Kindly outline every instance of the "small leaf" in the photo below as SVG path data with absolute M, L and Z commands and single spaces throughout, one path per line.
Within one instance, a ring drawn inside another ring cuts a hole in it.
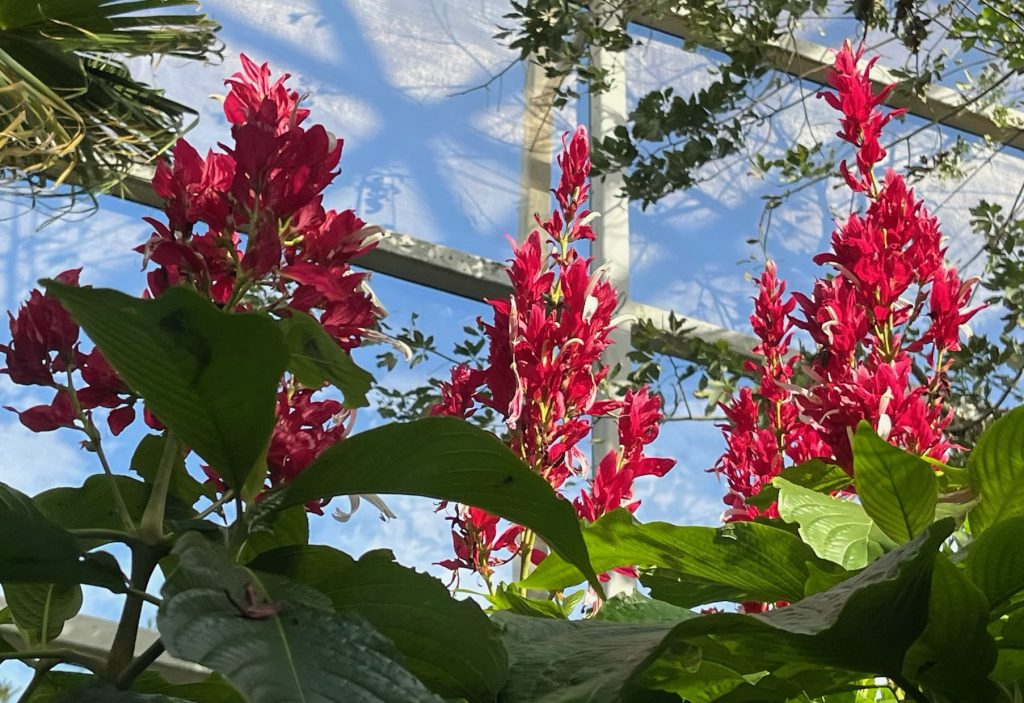
M 62 632 L 65 622 L 77 615 L 82 605 L 82 590 L 78 584 L 27 583 L 5 583 L 3 587 L 3 592 L 13 620 L 29 647 L 39 647 L 57 638 Z
M 493 435 L 458 419 L 446 417 L 431 417 L 412 422 L 390 424 L 352 436 L 326 450 L 280 494 L 272 500 L 275 507 L 299 505 L 315 500 L 343 495 L 384 494 L 416 495 L 475 506 L 533 530 L 558 554 L 582 570 L 595 588 L 600 588 L 597 578 L 591 569 L 578 518 L 570 503 L 558 496 L 544 479 L 531 471 Z
M 879 558 L 887 546 L 895 546 L 869 517 L 862 506 L 851 501 L 826 495 L 798 486 L 777 477 L 772 482 L 780 490 L 779 509 L 780 515 L 784 521 L 798 524 L 800 537 L 821 558 L 838 564 L 847 570 L 858 570 Z
M 877 435 L 868 423 L 862 421 L 857 428 L 853 442 L 854 476 L 858 495 L 866 513 L 887 536 L 899 544 L 906 543 L 934 522 L 938 493 L 938 483 L 932 466 L 920 458 L 891 445 Z
M 796 600 L 802 597 L 808 574 L 806 563 L 814 560 L 813 553 L 794 535 L 784 530 L 754 522 L 736 523 L 720 528 L 691 526 L 681 527 L 662 522 L 641 524 L 624 508 L 605 515 L 585 530 L 584 534 L 595 571 L 604 572 L 621 566 L 636 566 L 644 569 L 657 567 L 727 586 L 744 595 L 744 600 Z M 583 580 L 582 574 L 577 568 L 554 556 L 548 556 L 521 585 L 538 590 L 552 590 L 574 585 Z
M 968 458 L 969 485 L 980 498 L 979 503 L 971 511 L 968 518 L 973 534 L 978 535 L 1002 519 L 1024 515 L 1024 407 L 1019 407 L 998 419 L 982 434 Z
M 374 381 L 373 375 L 362 369 L 353 361 L 349 352 L 343 350 L 315 319 L 301 311 L 289 310 L 291 317 L 282 319 L 278 323 L 282 328 L 290 354 L 289 368 L 301 384 L 318 390 L 327 382 L 342 391 L 345 406 L 351 408 L 365 407 L 369 404 L 366 397 Z
M 84 554 L 80 546 L 71 533 L 45 517 L 28 497 L 0 482 L 0 583 L 31 583 L 88 584 L 100 586 L 118 593 L 125 592 L 125 580 L 112 556 L 105 553 Z
M 240 488 L 265 450 L 275 422 L 275 395 L 289 356 L 281 333 L 269 318 L 255 313 L 227 314 L 197 293 L 183 287 L 172 288 L 157 300 L 140 300 L 113 290 L 72 287 L 46 280 L 47 292 L 60 300 L 131 389 L 144 398 L 149 408 L 186 444 L 216 470 L 232 488 Z
M 262 553 L 293 545 L 306 545 L 309 540 L 309 521 L 307 512 L 304 506 L 297 506 L 284 510 L 268 514 L 253 522 L 248 536 L 239 554 L 239 562 L 249 562 Z
M 817 459 L 813 459 L 798 465 L 784 468 L 779 475 L 781 478 L 799 486 L 821 493 L 828 494 L 848 486 L 852 482 L 852 478 L 840 467 Z M 777 501 L 779 492 L 777 487 L 767 483 L 761 489 L 758 494 L 746 500 L 748 504 L 764 509 Z
M 129 514 L 137 523 L 141 518 L 147 505 L 151 489 L 150 485 L 127 476 L 116 475 L 112 478 L 103 473 L 87 477 L 81 487 L 59 487 L 42 492 L 33 499 L 43 513 L 54 522 L 69 530 L 82 529 L 98 529 L 123 530 L 124 526 L 116 510 L 112 490 L 112 484 L 116 485 L 128 509 Z M 166 515 L 169 520 L 190 518 L 193 514 L 188 506 L 171 497 L 168 501 Z M 111 541 L 106 539 L 79 540 L 84 547 L 92 548 Z
M 603 603 L 593 619 L 599 621 L 636 623 L 640 624 L 655 623 L 670 624 L 674 625 L 689 619 L 700 617 L 696 612 L 653 599 L 635 592 L 619 594 Z

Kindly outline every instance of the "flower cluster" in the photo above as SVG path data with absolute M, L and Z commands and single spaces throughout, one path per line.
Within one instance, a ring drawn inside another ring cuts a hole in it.
M 284 318 L 298 311 L 313 315 L 343 350 L 355 348 L 383 314 L 367 285 L 366 274 L 352 271 L 350 261 L 375 246 L 380 230 L 369 227 L 350 210 L 342 212 L 324 209 L 322 192 L 337 175 L 343 144 L 321 125 L 304 126 L 310 111 L 302 107 L 298 93 L 286 87 L 287 73 L 273 81 L 269 67 L 241 56 L 242 70 L 226 82 L 230 89 L 224 101 L 224 113 L 231 127 L 232 145 L 203 156 L 184 139 L 172 149 L 173 162 L 159 162 L 153 181 L 153 191 L 165 201 L 165 220 L 145 218 L 154 231 L 138 249 L 148 267 L 146 297 L 160 297 L 170 286 L 189 285 L 227 311 L 264 310 Z M 91 409 L 107 407 L 109 428 L 116 435 L 135 419 L 135 398 L 96 349 L 85 355 L 78 348 L 79 330 L 57 301 L 34 290 L 28 302 L 11 321 L 12 344 L 0 348 L 7 356 L 6 372 L 15 383 L 51 386 L 57 391 L 53 403 L 20 412 L 22 422 L 36 432 L 71 426 L 92 427 Z M 315 398 L 316 389 L 303 388 L 292 377 L 284 377 L 279 398 L 277 423 L 268 453 L 268 483 L 273 486 L 286 482 L 311 463 L 320 452 L 346 435 L 351 427 L 352 413 L 335 400 Z M 77 285 L 78 270 L 61 274 L 61 281 Z M 147 413 L 146 422 L 159 429 L 159 421 Z M 80 372 L 82 385 L 73 383 L 72 372 Z M 216 480 L 216 468 L 205 467 L 208 474 Z
M 974 281 L 962 281 L 955 268 L 946 265 L 939 225 L 899 174 L 889 169 L 879 181 L 874 170 L 887 154 L 879 141 L 884 126 L 901 111 L 883 114 L 878 109 L 891 87 L 874 94 L 869 78 L 872 62 L 858 69 L 863 52 L 846 43 L 838 53 L 828 81 L 837 91 L 820 93 L 842 116 L 839 137 L 856 147 L 855 172 L 844 162 L 840 169 L 849 188 L 868 199 L 864 214 L 854 213 L 832 233 L 831 250 L 813 258 L 816 264 L 833 266 L 837 275 L 817 280 L 810 295 L 795 293 L 788 298 L 771 262 L 759 281 L 759 291 L 751 321 L 760 343 L 755 350 L 761 361 L 749 365 L 760 381 L 756 391 L 746 387 L 724 410 L 730 422 L 723 428 L 728 447 L 715 468 L 729 481 L 726 519 L 748 519 L 762 513 L 745 502 L 779 473 L 787 460 L 797 464 L 816 457 L 852 471 L 851 435 L 858 422 L 865 420 L 891 443 L 912 452 L 943 460 L 953 447 L 943 434 L 953 415 L 944 405 L 952 353 L 959 350 L 961 329 L 979 309 L 965 310 Z M 793 326 L 804 330 L 817 347 L 807 362 L 797 367 L 791 344 Z M 794 384 L 795 370 L 808 378 L 805 389 Z M 915 368 L 924 368 L 922 380 L 915 379 Z
M 514 289 L 510 299 L 488 301 L 493 309 L 493 321 L 480 322 L 489 341 L 487 368 L 455 367 L 450 382 L 442 384 L 442 401 L 431 412 L 467 418 L 482 406 L 493 409 L 507 423 L 507 443 L 524 462 L 559 491 L 571 477 L 585 477 L 590 471 L 581 445 L 590 435 L 594 415 L 618 417 L 619 444 L 601 461 L 587 487 L 573 502 L 580 516 L 590 521 L 617 507 L 637 508 L 632 491 L 634 478 L 646 475 L 663 476 L 674 464 L 673 460 L 645 457 L 644 448 L 656 438 L 661 414 L 661 400 L 643 389 L 620 400 L 600 399 L 598 390 L 610 370 L 600 362 L 615 327 L 616 292 L 599 270 L 591 271 L 591 260 L 579 254 L 575 244 L 596 237 L 589 223 L 594 215 L 586 208 L 590 167 L 588 134 L 582 126 L 563 145 L 560 182 L 554 192 L 559 207 L 546 221 L 537 216 L 538 227 L 517 247 L 507 273 Z M 515 525 L 499 533 L 497 519 L 481 510 L 461 509 L 452 518 L 456 558 L 441 563 L 452 569 L 469 569 L 488 577 L 492 569 L 523 549 L 522 528 Z M 543 558 L 538 550 L 531 559 Z

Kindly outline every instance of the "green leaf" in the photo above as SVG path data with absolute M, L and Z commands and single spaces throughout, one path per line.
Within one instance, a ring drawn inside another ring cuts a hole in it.
M 560 604 L 548 599 L 532 598 L 521 595 L 516 587 L 509 585 L 499 584 L 492 593 L 486 596 L 491 605 L 491 613 L 506 610 L 515 614 L 564 620 L 569 619 L 573 609 L 586 595 L 586 591 L 582 589 L 569 596 Z
M 47 293 L 58 298 L 132 390 L 139 394 L 162 422 L 209 464 L 214 467 L 231 487 L 240 489 L 266 449 L 275 421 L 276 392 L 289 357 L 282 335 L 270 319 L 254 313 L 230 314 L 221 311 L 199 294 L 183 287 L 172 288 L 157 300 L 142 300 L 108 289 L 77 288 L 46 280 Z
M 5 583 L 3 587 L 4 596 L 12 617 L 28 647 L 39 647 L 57 638 L 63 630 L 65 622 L 78 614 L 82 605 L 82 591 L 79 584 L 25 583 Z
M 967 576 L 984 594 L 989 605 L 994 608 L 1002 605 L 1013 596 L 1024 591 L 1024 516 L 1005 519 L 997 523 L 976 538 L 965 550 L 964 564 Z
M 167 435 L 150 434 L 143 437 L 130 460 L 130 468 L 143 478 L 147 484 L 152 484 L 156 478 Z M 173 469 L 167 493 L 188 506 L 193 506 L 202 495 L 214 499 L 212 484 L 205 486 L 190 475 L 186 468 L 183 455 Z
M 223 675 L 252 703 L 282 703 L 286 701 L 316 701 L 324 703 L 348 703 L 352 701 L 380 701 L 384 703 L 441 702 L 400 665 L 401 657 L 392 644 L 363 618 L 351 612 L 334 613 L 327 598 L 307 586 L 231 564 L 221 549 L 190 532 L 179 540 L 173 552 L 179 562 L 166 581 L 157 621 L 161 637 L 170 654 L 205 666 Z
M 1017 611 L 1009 616 L 1002 624 L 997 643 L 998 649 L 998 660 L 991 678 L 1004 684 L 1012 684 L 1016 682 L 1024 681 L 1024 611 Z
M 395 423 L 357 434 L 327 449 L 272 502 L 277 507 L 286 507 L 341 495 L 378 494 L 416 495 L 475 506 L 531 529 L 547 543 L 554 552 L 579 568 L 595 588 L 600 589 L 600 584 L 591 568 L 578 517 L 569 502 L 559 497 L 544 479 L 531 471 L 493 435 L 456 418 L 431 417 L 408 423 Z
M 989 607 L 984 595 L 948 558 L 940 554 L 935 563 L 929 602 L 928 622 L 923 633 L 907 653 L 902 671 L 909 680 L 917 682 L 930 692 L 944 696 L 944 700 L 989 703 L 996 700 L 999 692 L 987 678 L 997 662 L 997 652 L 994 640 L 988 632 Z
M 934 470 L 928 462 L 890 444 L 877 435 L 868 423 L 862 421 L 858 426 L 853 440 L 854 476 L 858 495 L 866 513 L 885 534 L 899 544 L 907 543 L 934 521 L 938 491 L 938 485 Z
M 631 674 L 658 648 L 671 628 L 663 624 L 641 625 L 613 622 L 551 620 L 500 612 L 493 617 L 501 627 L 511 666 L 509 680 L 501 699 L 504 703 L 606 703 L 656 701 L 651 693 L 637 691 L 630 681 Z M 695 670 L 700 663 L 700 650 L 684 643 L 673 650 L 676 659 L 683 662 L 686 669 Z
M 661 522 L 641 524 L 624 508 L 605 515 L 583 531 L 595 570 L 602 573 L 621 566 L 659 567 L 733 588 L 744 595 L 744 600 L 797 600 L 802 596 L 808 575 L 807 562 L 814 560 L 814 555 L 796 536 L 785 530 L 754 522 L 736 523 L 719 528 L 692 526 L 680 527 Z M 553 590 L 577 584 L 584 579 L 580 569 L 555 556 L 548 556 L 522 584 L 528 589 Z
M 71 533 L 45 517 L 29 498 L 5 484 L 0 483 L 0 583 L 31 583 L 88 584 L 100 586 L 119 593 L 125 591 L 125 580 L 112 556 L 105 553 L 83 554 L 79 544 Z
M 284 510 L 262 515 L 252 525 L 248 536 L 239 554 L 239 561 L 248 562 L 263 553 L 282 547 L 307 544 L 309 540 L 309 523 L 307 511 L 304 506 L 297 506 Z
M 247 703 L 244 697 L 233 687 L 217 674 L 213 674 L 200 681 L 185 683 L 171 683 L 155 672 L 147 671 L 138 677 L 132 684 L 132 690 L 143 693 L 160 694 L 197 703 Z
M 683 608 L 688 608 L 723 601 L 741 602 L 747 598 L 747 592 L 734 586 L 721 584 L 709 579 L 705 579 L 663 568 L 657 568 L 639 573 L 639 580 L 649 591 L 652 598 Z
M 291 316 L 277 322 L 282 328 L 290 354 L 289 368 L 301 384 L 310 388 L 318 389 L 328 383 L 342 391 L 345 406 L 351 408 L 365 407 L 369 404 L 366 397 L 374 380 L 373 375 L 357 366 L 347 351 L 343 350 L 315 319 L 307 314 L 296 310 L 289 310 Z
M 447 698 L 465 699 L 469 701 L 493 701 L 507 678 L 508 664 L 496 630 L 479 606 L 471 601 L 455 601 L 441 582 L 434 578 L 395 563 L 392 553 L 386 550 L 369 551 L 357 561 L 331 547 L 311 545 L 286 547 L 262 554 L 248 566 L 253 569 L 279 574 L 312 587 L 325 594 L 339 613 L 353 612 L 364 618 L 378 631 L 391 640 L 404 657 L 405 667 L 433 690 Z
M 116 475 L 112 478 L 104 473 L 87 477 L 81 487 L 61 487 L 42 492 L 33 499 L 41 511 L 52 521 L 69 530 L 90 529 L 124 530 L 124 526 L 116 510 L 112 492 L 112 483 L 116 485 L 124 500 L 130 516 L 137 522 L 141 519 L 147 505 L 151 489 L 149 485 L 127 476 Z M 166 515 L 169 520 L 189 518 L 193 514 L 189 507 L 176 499 L 168 499 Z M 91 548 L 107 543 L 109 539 L 91 538 L 79 542 L 84 546 Z
M 852 478 L 840 467 L 817 459 L 813 459 L 798 465 L 784 468 L 779 475 L 783 479 L 802 487 L 821 493 L 831 493 L 847 486 L 852 482 Z M 747 500 L 747 503 L 763 509 L 767 508 L 778 500 L 779 491 L 777 487 L 768 484 L 763 486 L 758 494 Z
M 598 621 L 621 622 L 644 624 L 653 623 L 674 624 L 700 616 L 693 611 L 652 599 L 637 592 L 619 594 L 603 603 L 593 619 Z
M 787 607 L 752 616 L 727 613 L 704 616 L 681 623 L 667 635 L 644 669 L 634 673 L 634 679 L 652 685 L 651 672 L 660 672 L 677 658 L 671 647 L 681 644 L 723 646 L 732 658 L 721 662 L 748 675 L 763 670 L 788 678 L 829 668 L 874 675 L 899 676 L 906 652 L 926 628 L 933 564 L 939 547 L 953 529 L 952 519 L 930 525 L 922 535 L 882 557 L 861 572 L 826 592 L 810 596 Z M 660 677 L 660 687 L 673 691 L 688 682 L 682 674 L 675 679 Z M 743 661 L 751 669 L 736 668 Z M 709 657 L 712 650 L 704 650 L 704 660 Z
M 876 560 L 892 543 L 874 523 L 860 504 L 822 494 L 796 485 L 777 477 L 772 482 L 780 490 L 779 513 L 784 521 L 798 524 L 800 537 L 820 558 L 836 563 L 848 570 L 857 570 Z
M 1024 515 L 1024 407 L 1019 407 L 998 419 L 982 434 L 968 458 L 967 464 L 970 486 L 980 498 L 979 502 L 971 511 L 968 518 L 973 534 L 978 535 L 1002 519 Z

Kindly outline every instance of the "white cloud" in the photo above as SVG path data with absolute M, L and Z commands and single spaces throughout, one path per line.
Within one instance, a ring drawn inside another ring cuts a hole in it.
M 515 58 L 515 54 L 492 39 L 507 8 L 501 3 L 480 1 L 448 0 L 349 0 L 348 7 L 356 17 L 375 51 L 376 58 L 391 84 L 416 100 L 424 102 L 436 102 L 459 90 L 483 83 Z
M 337 64 L 342 61 L 342 50 L 329 23 L 323 16 L 317 0 L 275 0 L 271 2 L 259 2 L 251 0 L 205 0 L 203 10 L 233 30 L 243 28 L 262 33 L 272 33 L 275 40 L 287 42 L 300 58 L 304 55 Z
M 445 174 L 442 181 L 458 203 L 464 216 L 476 232 L 494 236 L 504 234 L 500 230 L 502 222 L 507 222 L 514 216 L 517 209 L 520 191 L 518 169 L 510 170 L 504 164 L 471 152 L 468 147 L 449 137 L 441 137 L 431 141 L 430 148 Z
M 14 419 L 4 417 L 0 423 L 0 445 L 5 449 L 0 455 L 0 481 L 30 495 L 55 487 L 66 485 L 78 485 L 89 471 L 89 462 L 94 459 L 70 441 L 68 433 L 34 433 Z

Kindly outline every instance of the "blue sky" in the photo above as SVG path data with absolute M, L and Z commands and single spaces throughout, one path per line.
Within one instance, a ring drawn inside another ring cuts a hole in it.
M 506 234 L 513 233 L 517 222 L 522 69 L 517 65 L 484 89 L 455 95 L 487 81 L 515 58 L 491 38 L 508 6 L 503 0 L 206 0 L 203 7 L 223 24 L 224 64 L 203 66 L 168 60 L 156 66 L 138 61 L 137 71 L 201 111 L 199 124 L 188 138 L 203 149 L 226 137 L 218 103 L 208 95 L 223 92 L 222 80 L 236 69 L 238 52 L 294 74 L 297 87 L 310 92 L 313 118 L 344 139 L 343 172 L 329 192 L 328 205 L 341 209 L 353 206 L 367 222 L 499 260 L 509 256 Z M 760 269 L 759 250 L 745 241 L 757 235 L 763 195 L 776 189 L 750 173 L 750 164 L 738 159 L 705 185 L 672 196 L 646 211 L 631 211 L 632 297 L 721 325 L 745 330 L 752 287 L 746 277 Z M 130 249 L 146 239 L 145 208 L 104 197 L 97 213 L 37 229 L 45 217 L 18 204 L 0 203 L 7 235 L 0 239 L 0 300 L 6 309 L 15 308 L 38 279 L 84 264 L 83 282 L 137 292 L 142 286 L 138 257 Z M 719 433 L 711 423 L 672 423 L 665 427 L 655 449 L 678 460 L 678 467 L 661 483 L 640 482 L 641 519 L 713 524 L 721 511 L 721 485 L 706 470 L 723 449 Z M 448 527 L 428 501 L 399 497 L 388 501 L 400 518 L 384 524 L 366 507 L 347 525 L 328 518 L 313 519 L 314 539 L 357 554 L 371 548 L 390 547 L 403 563 L 443 575 L 432 563 L 450 555 Z M 0 479 L 31 494 L 55 485 L 76 484 L 99 469 L 68 434 L 32 435 L 10 414 L 0 416 Z M 826 247 L 833 217 L 849 208 L 849 197 L 829 183 L 801 192 L 774 213 L 767 249 L 796 289 L 806 289 L 816 270 L 809 258 Z M 966 260 L 980 244 L 969 233 L 967 209 L 981 197 L 1009 204 L 1024 173 L 1016 155 L 995 154 L 966 186 L 925 180 L 919 189 L 943 220 L 953 260 Z M 399 326 L 415 311 L 425 332 L 436 335 L 442 348 L 459 339 L 456 332 L 486 311 L 485 306 L 375 275 L 372 286 Z M 668 83 L 685 95 L 708 83 L 713 57 L 683 52 L 675 41 L 641 32 L 646 41 L 628 54 L 627 82 L 631 99 Z M 806 109 L 786 108 L 758 136 L 753 148 L 771 157 L 793 140 L 829 139 L 835 118 L 823 101 L 811 100 Z M 445 375 L 440 363 L 391 372 L 384 381 L 396 387 L 413 387 L 428 375 Z M 45 398 L 0 379 L 0 404 L 24 407 Z M 792 103 L 814 87 L 795 84 L 774 93 L 772 106 Z M 585 118 L 574 104 L 556 112 L 556 128 L 566 131 Z M 98 615 L 114 615 L 115 600 L 92 593 L 84 610 Z M 110 441 L 114 465 L 123 467 L 135 445 Z M 913 140 L 911 151 L 951 137 L 932 130 Z M 366 429 L 380 420 L 366 411 L 356 427 Z M 907 152 L 893 151 L 893 165 L 906 164 Z M 896 131 L 917 126 L 911 118 Z M 361 357 L 372 366 L 372 350 Z

